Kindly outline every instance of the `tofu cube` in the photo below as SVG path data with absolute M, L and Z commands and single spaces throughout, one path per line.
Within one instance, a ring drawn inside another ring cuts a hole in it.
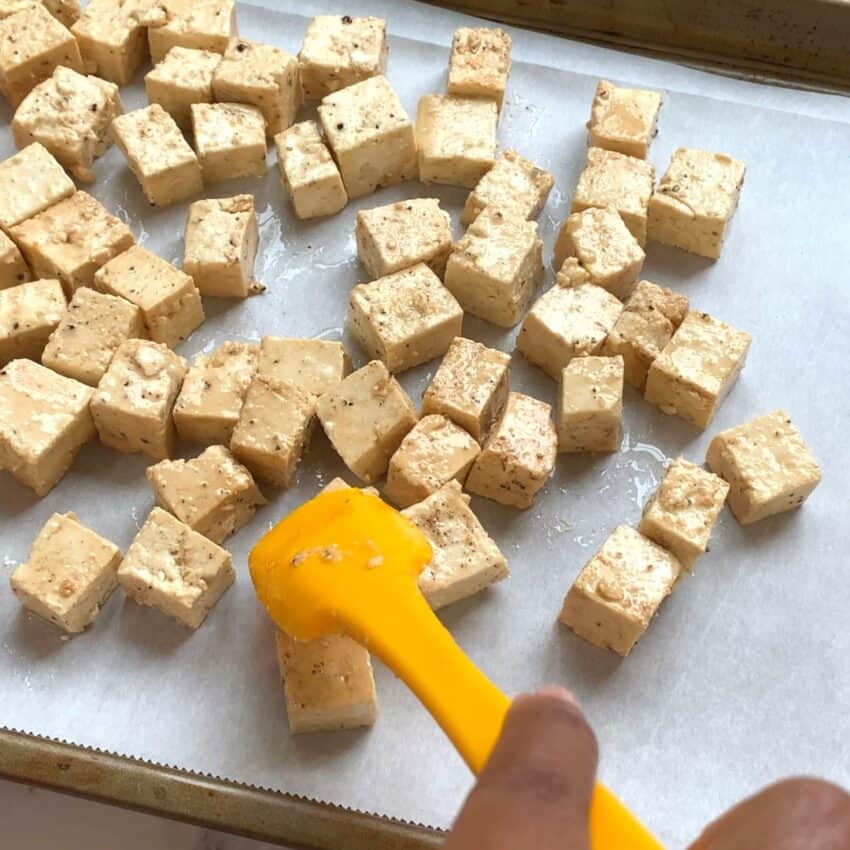
M 386 72 L 388 53 L 386 22 L 381 18 L 321 15 L 314 17 L 309 24 L 298 57 L 302 89 L 306 100 L 319 100 L 332 93 Z
M 368 284 L 357 284 L 350 293 L 347 322 L 353 335 L 371 358 L 383 360 L 390 372 L 397 373 L 429 361 L 445 353 L 454 338 L 462 332 L 463 312 L 458 302 L 429 267 L 421 262 L 413 267 L 388 275 Z
M 627 656 L 641 637 L 666 596 L 670 594 L 683 568 L 676 557 L 628 526 L 621 525 L 614 530 L 597 553 L 584 566 L 567 594 L 559 619 L 562 623 L 595 646 Z
M 480 443 L 486 438 L 493 424 L 500 416 L 507 400 L 510 376 L 510 356 L 504 352 L 486 347 L 481 343 L 458 336 L 452 343 L 423 395 L 422 414 L 442 414 L 462 427 Z
M 70 28 L 75 21 L 79 19 L 81 12 L 79 0 L 41 0 L 42 5 L 47 9 L 49 13 L 65 26 Z
M 318 124 L 313 121 L 303 121 L 275 135 L 275 143 L 282 184 L 289 196 L 296 216 L 301 219 L 310 219 L 335 214 L 346 206 L 348 198 L 339 169 L 322 137 Z
M 195 103 L 213 103 L 213 76 L 222 58 L 218 53 L 178 46 L 171 49 L 155 67 L 145 75 L 145 87 L 149 103 L 156 103 L 168 112 L 179 126 L 185 130 L 191 127 L 191 105 Z
M 573 358 L 563 370 L 560 383 L 556 419 L 559 451 L 571 453 L 582 452 L 614 452 L 618 450 L 620 442 L 623 395 L 623 359 L 619 356 L 608 357 L 585 356 Z
M 731 389 L 744 366 L 751 339 L 749 334 L 737 330 L 705 313 L 692 311 L 687 314 L 680 327 L 649 368 L 645 392 L 646 400 L 658 406 L 664 413 L 677 415 L 703 429 L 711 422 L 718 408 Z
M 36 215 L 52 205 L 75 193 L 76 187 L 56 160 L 40 143 L 34 143 L 0 163 L 0 226 L 6 231 L 23 221 Z
M 345 378 L 333 389 L 320 396 L 316 405 L 317 415 L 330 441 L 350 470 L 367 483 L 373 483 L 386 472 L 390 459 L 418 419 L 414 406 L 401 386 L 381 361 L 374 360 Z
M 542 241 L 538 235 L 536 222 L 531 222 L 512 214 L 486 208 L 469 227 L 448 259 L 445 276 L 445 285 L 457 299 L 465 311 L 502 327 L 511 327 L 518 322 L 528 307 L 543 276 L 542 255 Z
M 511 65 L 511 36 L 500 28 L 473 28 L 461 27 L 454 32 L 449 63 L 447 90 L 449 94 L 493 99 L 501 109 Z
M 94 390 L 27 359 L 18 359 L 0 369 L 0 468 L 10 471 L 19 482 L 30 488 L 40 497 L 45 496 L 67 471 L 80 448 L 94 436 L 95 431 L 88 406 Z
M 178 46 L 209 51 L 223 54 L 232 38 L 237 36 L 236 9 L 235 0 L 169 0 L 167 20 L 164 25 L 148 29 L 148 40 L 151 58 L 154 63 L 161 61 L 173 47 Z
M 239 195 L 231 198 L 206 199 L 193 202 L 189 207 L 186 224 L 183 269 L 192 278 L 201 295 L 243 298 L 259 290 L 259 286 L 254 279 L 254 266 L 259 238 L 258 223 L 252 195 Z
M 146 340 L 130 339 L 120 345 L 92 397 L 91 412 L 101 443 L 124 453 L 144 453 L 158 460 L 171 457 L 174 447 L 174 426 L 171 415 L 173 405 L 187 370 L 186 361 L 162 344 Z
M 608 334 L 614 326 L 623 308 L 621 302 L 608 291 L 589 282 L 587 274 L 572 260 L 567 260 L 556 278 L 555 284 L 541 296 L 526 315 L 517 339 L 517 350 L 554 379 L 561 380 L 562 371 L 574 358 L 598 353 Z
M 224 593 L 235 581 L 235 573 L 230 554 L 159 507 L 154 507 L 130 546 L 118 571 L 118 579 L 127 596 L 140 604 L 153 607 L 190 628 L 198 628 Z
M 589 144 L 594 147 L 616 152 L 641 159 L 646 159 L 650 144 L 656 133 L 656 125 L 662 102 L 662 94 L 653 91 L 618 87 L 606 80 L 601 80 L 598 84 L 592 105 L 590 119 L 587 125 L 589 133 Z
M 429 604 L 435 610 L 474 595 L 492 584 L 508 577 L 508 562 L 469 507 L 469 497 L 463 494 L 460 483 L 452 480 L 422 501 L 401 512 L 425 535 L 432 548 L 432 559 L 420 574 L 419 587 Z
M 817 486 L 821 478 L 820 469 L 800 433 L 784 410 L 778 410 L 717 434 L 710 443 L 706 458 L 709 468 L 728 482 L 730 486 L 728 500 L 731 511 L 742 525 L 748 525 L 770 516 L 799 507 Z
M 341 342 L 316 339 L 303 339 L 266 336 L 261 340 L 258 373 L 283 381 L 289 381 L 305 392 L 316 397 L 334 389 L 351 370 L 351 361 Z
M 439 205 L 439 200 L 431 198 L 416 198 L 357 212 L 355 235 L 359 260 L 372 278 L 379 278 L 425 262 L 438 277 L 444 277 L 446 263 L 453 246 L 450 217 Z
M 6 289 L 31 280 L 32 276 L 29 268 L 18 247 L 4 232 L 0 230 L 0 290 Z
M 394 185 L 417 177 L 417 152 L 414 128 L 398 97 L 384 76 L 374 76 L 326 96 L 317 109 L 327 141 L 337 163 L 349 198 L 353 199 L 373 192 L 378 188 Z
M 83 525 L 74 512 L 63 514 L 54 513 L 42 528 L 31 546 L 28 559 L 15 570 L 10 579 L 12 589 L 24 607 L 70 634 L 80 633 L 93 622 L 117 586 L 117 570 L 122 558 L 120 550 L 112 543 Z
M 17 12 L 31 7 L 39 2 L 39 0 L 3 0 L 0 3 L 0 20 L 4 19 Z
M 50 336 L 59 324 L 66 310 L 65 297 L 60 283 L 55 280 L 35 280 L 0 291 L 0 368 L 16 358 L 28 358 L 35 361 L 39 360 Z
M 121 344 L 132 338 L 145 338 L 146 332 L 143 317 L 140 308 L 122 298 L 98 292 L 87 287 L 81 287 L 74 294 L 56 329 L 51 335 L 42 355 L 42 363 L 57 372 L 91 386 L 97 386 Z
M 473 188 L 493 165 L 495 158 L 498 111 L 494 101 L 451 95 L 427 94 L 419 99 L 416 123 L 416 140 L 418 151 L 419 180 L 424 183 L 438 183 Z
M 406 436 L 390 460 L 384 494 L 389 501 L 401 508 L 405 508 L 425 499 L 453 479 L 462 485 L 480 450 L 479 444 L 462 428 L 438 413 L 422 417 Z
M 179 437 L 185 441 L 206 444 L 229 444 L 234 429 L 238 421 L 246 393 L 255 373 L 259 354 L 258 346 L 240 342 L 226 341 L 209 355 L 198 355 L 186 375 L 173 409 L 173 418 Z
M 105 264 L 95 275 L 95 286 L 101 291 L 122 297 L 141 308 L 150 339 L 173 347 L 185 340 L 205 319 L 200 295 L 191 277 L 175 268 L 171 264 L 139 246 L 134 246 Z
M 680 148 L 673 154 L 669 168 L 660 181 L 650 201 L 648 209 L 648 236 L 649 240 L 677 247 L 714 260 L 720 256 L 728 225 L 737 207 L 746 169 L 746 164 L 727 155 L 703 150 Z
M 266 146 L 265 121 L 261 112 L 256 107 L 229 103 L 204 104 L 199 102 L 190 106 L 195 146 L 200 164 L 204 182 L 209 183 L 244 177 L 262 177 L 266 171 Z
M 470 492 L 493 500 L 505 505 L 523 509 L 530 507 L 536 494 L 545 484 L 555 466 L 557 450 L 557 436 L 551 417 L 551 405 L 521 393 L 510 392 L 501 418 L 493 429 L 471 469 L 466 480 L 466 487 Z
M 61 66 L 56 68 L 51 76 L 33 88 L 17 108 L 11 126 L 16 146 L 23 148 L 34 142 L 39 142 L 79 181 L 89 183 L 95 179 L 92 170 L 94 160 L 104 154 L 110 145 L 109 127 L 114 117 L 124 112 L 117 85 L 93 76 L 85 76 L 70 68 Z
M 254 516 L 258 507 L 265 505 L 266 501 L 248 470 L 236 460 L 228 449 L 220 445 L 207 447 L 200 455 L 188 460 L 164 460 L 147 468 L 146 476 L 154 492 L 157 505 L 171 513 L 185 525 L 216 543 L 220 543 L 249 523 Z

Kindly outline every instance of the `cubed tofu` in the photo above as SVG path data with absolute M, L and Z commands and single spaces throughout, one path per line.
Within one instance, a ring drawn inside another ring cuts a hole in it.
M 711 440 L 706 457 L 709 468 L 728 482 L 730 486 L 728 500 L 731 511 L 742 525 L 748 525 L 764 518 L 799 507 L 817 486 L 821 478 L 820 468 L 798 430 L 784 410 L 779 410 L 719 433 Z
M 31 7 L 37 4 L 40 0 L 0 0 L 0 20 L 4 19 L 13 14 Z
M 34 273 L 40 277 L 60 279 L 69 298 L 81 287 L 93 287 L 95 273 L 110 260 L 135 245 L 134 235 L 123 221 L 109 213 L 101 203 L 87 193 L 80 191 L 10 229 L 10 233 L 21 249 Z
M 66 310 L 65 297 L 60 283 L 56 280 L 42 279 L 0 290 L 0 368 L 16 358 L 28 358 L 38 362 L 50 336 L 59 324 Z
M 12 590 L 24 607 L 70 634 L 80 633 L 93 622 L 117 586 L 117 570 L 122 558 L 119 548 L 82 524 L 74 512 L 63 514 L 54 513 L 42 528 L 31 546 L 28 559 L 15 570 L 10 579 Z
M 443 278 L 448 257 L 453 247 L 450 216 L 440 207 L 438 198 L 414 198 L 358 212 L 356 222 L 355 235 L 359 259 L 373 279 L 382 277 L 422 263 L 427 264 L 435 274 Z
M 173 419 L 179 436 L 182 440 L 204 444 L 218 443 L 228 445 L 240 414 L 248 388 L 255 374 L 259 353 L 259 346 L 240 342 L 226 341 L 210 354 L 197 356 L 186 375 L 173 409 Z
M 90 387 L 60 375 L 30 360 L 18 359 L 0 369 L 0 469 L 8 470 L 22 483 L 41 497 L 45 496 L 67 471 L 80 448 L 94 436 L 95 432 L 89 407 L 93 391 Z
M 168 0 L 166 7 L 168 14 L 164 25 L 148 29 L 148 41 L 152 62 L 157 63 L 175 46 L 200 49 L 223 54 L 232 38 L 238 35 L 237 29 L 235 0 Z
M 417 176 L 417 152 L 414 128 L 397 95 L 384 76 L 375 76 L 326 96 L 317 109 L 326 138 L 338 165 L 349 198 L 356 198 L 373 192 L 377 189 L 413 179 Z
M 447 90 L 450 94 L 491 99 L 501 108 L 511 66 L 511 36 L 500 28 L 473 28 L 461 27 L 454 32 L 449 63 Z
M 574 357 L 590 355 L 599 352 L 608 334 L 614 326 L 623 308 L 621 302 L 608 291 L 589 282 L 586 272 L 572 259 L 568 259 L 556 277 L 555 284 L 541 296 L 526 315 L 517 339 L 517 350 L 556 380 L 560 380 L 562 371 Z
M 191 276 L 201 295 L 244 298 L 262 288 L 254 281 L 254 267 L 259 237 L 258 223 L 252 195 L 239 195 L 230 198 L 206 199 L 194 202 L 190 205 L 187 216 L 183 269 Z
M 134 246 L 105 264 L 95 275 L 95 286 L 101 291 L 122 297 L 141 308 L 150 339 L 173 347 L 187 338 L 205 320 L 200 294 L 191 277 L 142 247 Z
M 510 356 L 504 352 L 487 347 L 478 342 L 458 336 L 452 343 L 423 395 L 422 408 L 423 414 L 442 414 L 465 429 L 480 443 L 486 438 L 493 424 L 500 416 L 507 400 L 510 377 Z
M 596 646 L 627 656 L 644 633 L 664 599 L 669 595 L 683 569 L 676 557 L 628 526 L 622 525 L 616 528 L 595 555 L 584 566 L 567 594 L 559 620 L 578 635 Z
M 201 104 L 191 104 L 191 117 L 194 142 L 204 182 L 209 183 L 245 177 L 262 177 L 266 171 L 266 146 L 265 121 L 261 112 L 256 107 L 230 103 Z
M 369 653 L 364 647 L 345 635 L 331 635 L 304 642 L 298 641 L 279 631 L 276 635 L 277 655 L 284 688 L 290 734 L 349 729 L 373 725 L 377 718 L 378 710 L 374 679 Z
M 352 334 L 371 358 L 383 360 L 390 372 L 397 373 L 429 361 L 445 353 L 454 338 L 462 332 L 463 312 L 456 299 L 429 267 L 422 263 L 380 278 L 368 284 L 357 284 L 350 293 L 347 322 Z
M 33 88 L 17 108 L 11 126 L 16 145 L 21 148 L 38 141 L 77 179 L 83 182 L 94 182 L 92 167 L 95 159 L 101 156 L 112 143 L 108 131 L 114 117 L 124 112 L 117 85 L 93 76 L 85 76 L 70 68 L 61 66 L 56 68 L 51 76 Z
M 111 124 L 110 132 L 116 144 L 126 158 L 130 169 L 138 181 L 147 200 L 154 206 L 165 206 L 185 199 L 200 192 L 203 187 L 200 163 L 172 117 L 158 104 L 154 103 L 147 107 L 116 117 Z
M 31 280 L 32 276 L 29 268 L 17 245 L 4 232 L 0 230 L 0 290 L 6 289 Z
M 419 576 L 419 588 L 433 609 L 438 609 L 473 595 L 491 585 L 508 577 L 508 564 L 506 559 L 470 508 L 469 497 L 463 494 L 460 483 L 452 480 L 422 501 L 401 511 L 425 536 L 432 547 L 432 558 Z
M 386 21 L 376 17 L 357 17 L 332 15 L 323 15 L 312 18 L 306 32 L 298 58 L 300 69 L 301 84 L 305 100 L 319 100 L 332 93 L 386 72 L 388 53 Z
M 146 340 L 130 339 L 120 345 L 92 397 L 91 411 L 101 442 L 110 447 L 125 453 L 144 453 L 157 460 L 172 457 L 175 431 L 172 419 L 172 408 L 187 370 L 186 361 L 162 344 Z
M 249 523 L 255 515 L 257 508 L 265 505 L 266 501 L 247 468 L 237 462 L 227 447 L 217 445 L 209 447 L 197 456 L 188 460 L 164 460 L 147 468 L 146 476 L 154 492 L 157 505 L 171 513 L 187 526 L 216 543 L 220 543 Z
M 191 125 L 191 105 L 195 103 L 213 103 L 213 76 L 222 58 L 219 53 L 177 46 L 171 49 L 166 55 L 145 77 L 145 86 L 149 104 L 157 103 L 170 114 L 182 129 L 189 129 Z
M 419 180 L 424 183 L 437 183 L 473 188 L 492 167 L 495 159 L 498 112 L 494 101 L 454 95 L 427 94 L 419 99 L 416 123 L 416 140 L 418 151 Z
M 288 194 L 296 216 L 301 219 L 309 219 L 335 214 L 346 206 L 348 198 L 339 170 L 321 134 L 318 124 L 313 121 L 303 121 L 275 135 L 274 139 L 277 153 L 277 160 L 283 186 Z
M 457 299 L 465 311 L 502 327 L 511 327 L 518 322 L 528 307 L 543 276 L 542 255 L 542 241 L 538 235 L 537 224 L 510 213 L 504 214 L 496 209 L 485 209 L 469 227 L 448 259 L 445 276 L 445 285 Z
M 267 336 L 261 339 L 258 373 L 281 380 L 290 381 L 307 393 L 317 397 L 335 388 L 351 370 L 351 361 L 341 342 L 327 340 L 290 338 Z
M 99 292 L 84 286 L 75 292 L 58 326 L 51 335 L 42 355 L 42 363 L 57 372 L 91 386 L 97 386 L 121 344 L 132 338 L 143 338 L 147 335 L 140 308 L 121 298 Z
M 430 496 L 448 482 L 454 480 L 462 484 L 480 451 L 479 444 L 469 433 L 441 414 L 433 414 L 422 417 L 406 436 L 390 460 L 384 494 L 389 501 L 401 508 L 405 508 Z
M 750 334 L 735 329 L 705 313 L 692 311 L 687 314 L 680 327 L 649 368 L 645 392 L 646 400 L 658 406 L 664 413 L 677 415 L 703 429 L 711 422 L 718 408 L 731 389 L 744 366 L 751 340 Z
M 536 494 L 545 484 L 555 466 L 557 450 L 557 436 L 551 417 L 551 408 L 549 404 L 518 392 L 510 392 L 502 416 L 493 429 L 471 469 L 466 480 L 466 488 L 471 492 L 509 506 L 524 509 L 530 507 Z
M 418 419 L 414 406 L 401 386 L 381 361 L 374 360 L 341 381 L 335 388 L 320 396 L 316 406 L 318 417 L 328 438 L 347 466 L 357 476 L 368 483 L 374 482 L 386 472 L 390 459 Z
M 670 165 L 656 188 L 648 207 L 648 240 L 677 247 L 714 260 L 720 256 L 728 225 L 737 207 L 746 169 L 745 163 L 727 155 L 703 150 L 680 148 L 673 154 Z
M 638 283 L 602 347 L 600 353 L 610 356 L 619 355 L 624 359 L 626 382 L 643 392 L 647 377 L 650 366 L 668 343 L 688 312 L 689 303 L 686 297 L 644 279 Z
M 235 581 L 235 573 L 230 554 L 159 507 L 154 507 L 127 551 L 118 571 L 118 579 L 127 596 L 140 604 L 153 607 L 191 628 L 198 628 L 224 593 Z
M 656 125 L 662 102 L 662 94 L 653 91 L 618 87 L 606 80 L 601 80 L 598 84 L 592 105 L 590 119 L 587 125 L 590 145 L 641 159 L 646 159 L 650 144 L 656 133 Z
M 623 395 L 623 359 L 619 356 L 607 357 L 584 356 L 574 358 L 563 370 L 560 383 L 556 416 L 559 452 L 613 452 L 618 450 L 620 442 Z
M 292 125 L 302 101 L 297 58 L 273 46 L 236 38 L 230 41 L 213 79 L 213 92 L 217 101 L 250 104 L 260 109 L 266 122 L 266 132 L 271 137 Z
M 81 12 L 79 0 L 41 0 L 42 4 L 52 16 L 65 26 L 69 28 L 79 19 Z

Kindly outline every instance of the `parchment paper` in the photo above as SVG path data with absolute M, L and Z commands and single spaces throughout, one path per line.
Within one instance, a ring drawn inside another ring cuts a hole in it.
M 510 580 L 440 614 L 464 649 L 510 694 L 555 681 L 575 689 L 597 729 L 602 747 L 601 777 L 672 847 L 681 847 L 706 820 L 735 799 L 782 775 L 807 771 L 850 783 L 850 641 L 846 608 L 850 450 L 845 436 L 847 404 L 850 141 L 847 100 L 745 83 L 566 40 L 513 30 L 515 61 L 498 137 L 553 172 L 557 182 L 540 222 L 548 262 L 555 230 L 564 216 L 586 152 L 585 122 L 598 76 L 665 89 L 665 102 L 651 159 L 660 173 L 679 144 L 733 153 L 749 163 L 742 201 L 718 263 L 652 244 L 644 276 L 683 291 L 699 307 L 754 335 L 748 366 L 707 434 L 658 411 L 627 390 L 622 452 L 609 457 L 560 457 L 554 478 L 525 514 L 475 498 L 474 507 L 510 560 Z M 41 502 L 5 474 L 0 477 L 0 725 L 436 826 L 448 826 L 471 781 L 459 757 L 403 685 L 377 664 L 381 719 L 371 731 L 289 737 L 273 648 L 272 630 L 255 601 L 245 565 L 250 546 L 273 522 L 345 469 L 318 433 L 292 490 L 280 495 L 229 543 L 240 577 L 197 634 L 116 594 L 89 633 L 68 641 L 20 608 L 5 581 L 50 513 L 70 510 L 125 549 L 153 503 L 143 475 L 148 461 L 90 444 L 58 487 Z M 701 461 L 712 433 L 781 406 L 788 409 L 824 466 L 824 482 L 803 509 L 744 529 L 725 511 L 712 537 L 711 551 L 679 586 L 633 654 L 626 662 L 588 645 L 555 623 L 563 595 L 580 568 L 616 523 L 635 522 L 669 455 Z M 208 195 L 255 192 L 262 230 L 257 272 L 269 291 L 244 302 L 206 299 L 207 321 L 180 350 L 189 356 L 229 338 L 256 340 L 265 333 L 339 338 L 347 292 L 363 275 L 356 262 L 353 229 L 356 210 L 415 195 L 440 197 L 457 221 L 465 191 L 408 184 L 361 199 L 332 219 L 299 225 L 291 215 L 271 159 L 265 180 L 217 184 Z M 387 14 L 392 35 L 389 75 L 411 116 L 421 93 L 443 90 L 450 31 L 465 19 L 424 6 L 362 0 L 342 12 Z M 184 205 L 152 212 L 116 150 L 99 161 L 93 193 L 128 221 L 141 242 L 176 263 L 182 256 Z M 239 5 L 241 33 L 297 51 L 308 16 L 331 8 L 310 0 L 295 16 Z M 512 386 L 551 401 L 555 383 L 516 356 Z M 468 317 L 464 333 L 510 351 L 515 336 Z M 436 366 L 434 362 L 402 377 L 416 401 Z M 138 83 L 122 91 L 128 110 L 146 103 Z M 14 150 L 6 131 L 0 141 L 4 158 Z M 348 339 L 357 364 L 363 356 Z

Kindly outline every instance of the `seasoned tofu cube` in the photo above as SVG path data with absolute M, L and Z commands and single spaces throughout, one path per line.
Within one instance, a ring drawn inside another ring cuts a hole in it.
M 597 353 L 624 307 L 619 300 L 608 291 L 589 282 L 587 274 L 573 259 L 568 259 L 557 276 L 554 286 L 541 296 L 526 315 L 517 340 L 517 350 L 556 380 L 560 380 L 562 371 L 574 358 Z
M 454 31 L 449 64 L 447 89 L 449 94 L 493 99 L 501 109 L 511 65 L 511 36 L 500 28 L 472 28 L 462 27 Z
M 335 214 L 346 206 L 348 198 L 340 172 L 321 134 L 318 124 L 313 121 L 303 121 L 277 134 L 274 138 L 282 184 L 289 196 L 296 216 L 301 219 L 308 219 Z
M 65 26 L 69 28 L 79 19 L 81 12 L 79 0 L 41 0 L 42 4 L 52 16 Z
M 448 259 L 445 276 L 445 285 L 458 300 L 465 311 L 502 327 L 511 327 L 519 321 L 531 301 L 543 275 L 542 256 L 542 241 L 538 235 L 537 224 L 509 213 L 505 214 L 498 210 L 485 209 L 469 227 Z
M 325 136 L 338 164 L 348 196 L 353 199 L 373 192 L 378 188 L 397 184 L 417 177 L 417 153 L 414 128 L 396 93 L 384 76 L 375 76 L 326 96 L 317 109 Z
M 0 290 L 6 289 L 31 280 L 32 276 L 29 268 L 18 247 L 4 232 L 0 230 Z
M 428 497 L 448 482 L 454 480 L 463 483 L 480 449 L 478 443 L 462 428 L 441 414 L 425 415 L 405 437 L 399 447 L 390 460 L 384 495 L 398 507 L 405 508 Z
M 104 153 L 112 143 L 108 131 L 113 118 L 124 111 L 117 85 L 93 76 L 85 76 L 70 68 L 60 66 L 55 69 L 52 76 L 35 86 L 17 108 L 11 126 L 16 145 L 21 148 L 38 141 L 76 178 L 82 182 L 94 182 L 93 161 Z
M 603 209 L 592 208 L 581 212 L 571 214 L 564 222 L 557 236 L 555 247 L 555 267 L 560 268 L 566 259 L 574 257 L 589 274 L 591 282 L 606 289 L 621 300 L 625 300 L 632 292 L 645 260 L 644 252 L 617 212 L 613 208 Z
M 171 412 L 187 369 L 186 361 L 162 344 L 145 340 L 129 339 L 118 347 L 92 398 L 91 411 L 101 442 L 110 447 L 125 453 L 144 453 L 158 460 L 170 457 L 173 453 L 175 432 Z
M 191 278 L 164 260 L 139 246 L 134 246 L 105 264 L 95 275 L 95 286 L 101 291 L 122 297 L 141 308 L 150 339 L 173 347 L 183 340 L 205 320 L 200 295 Z
M 252 195 L 239 195 L 231 198 L 199 200 L 190 205 L 187 217 L 183 270 L 191 276 L 201 295 L 245 298 L 260 288 L 254 280 L 254 267 L 259 237 L 258 224 Z
M 39 2 L 39 0 L 0 0 L 0 20 L 4 19 L 20 11 L 31 7 Z
M 425 535 L 432 548 L 432 558 L 419 576 L 419 588 L 433 609 L 438 609 L 473 595 L 492 584 L 508 577 L 508 562 L 469 507 L 469 497 L 463 494 L 459 482 L 452 480 L 422 501 L 401 512 Z
M 40 143 L 33 143 L 0 164 L 0 227 L 7 231 L 17 224 L 36 215 L 50 206 L 74 194 L 77 188 L 56 160 Z
M 623 394 L 623 359 L 619 356 L 609 357 L 583 356 L 574 358 L 563 370 L 560 383 L 556 417 L 559 451 L 572 453 L 581 452 L 613 452 L 619 450 Z
M 258 373 L 281 380 L 290 381 L 304 391 L 316 397 L 334 389 L 351 370 L 351 361 L 341 342 L 316 339 L 304 339 L 267 336 L 261 339 Z
M 374 680 L 369 653 L 364 647 L 345 635 L 331 635 L 304 642 L 298 641 L 279 631 L 276 634 L 277 655 L 284 688 L 290 734 L 348 729 L 374 725 L 378 711 Z
M 418 419 L 414 406 L 401 386 L 381 361 L 374 360 L 345 378 L 333 389 L 320 396 L 316 405 L 317 415 L 330 441 L 345 463 L 354 474 L 368 483 L 374 482 L 386 472 L 390 459 Z
M 135 244 L 135 237 L 123 221 L 110 213 L 96 199 L 84 192 L 80 191 L 11 228 L 10 233 L 23 252 L 33 272 L 40 277 L 60 279 L 68 296 L 73 295 L 79 287 L 93 287 L 95 272 L 109 261 Z
M 163 460 L 147 468 L 146 476 L 154 492 L 157 505 L 171 513 L 184 524 L 216 543 L 220 543 L 249 523 L 255 515 L 257 508 L 265 505 L 266 501 L 247 469 L 236 461 L 228 449 L 220 445 L 207 447 L 200 455 L 188 460 Z
M 93 622 L 117 586 L 117 570 L 122 558 L 119 548 L 82 524 L 73 512 L 64 514 L 54 513 L 44 525 L 30 548 L 28 559 L 15 570 L 10 579 L 12 590 L 24 607 L 70 634 L 80 633 Z
M 530 507 L 536 494 L 545 484 L 555 466 L 557 450 L 557 436 L 551 417 L 551 405 L 521 393 L 510 392 L 501 418 L 493 429 L 471 469 L 466 481 L 466 487 L 471 492 L 509 506 L 524 509 Z
M 416 123 L 416 140 L 418 151 L 419 178 L 422 182 L 474 187 L 493 165 L 495 159 L 498 112 L 494 101 L 451 95 L 427 94 L 419 99 Z
M 83 384 L 60 375 L 30 360 L 22 359 L 13 361 L 0 370 L 0 469 L 8 470 L 23 484 L 29 487 L 40 497 L 44 497 L 62 477 L 71 465 L 79 449 L 94 436 L 95 432 L 89 408 L 93 390 Z
M 595 555 L 584 566 L 567 594 L 559 620 L 578 635 L 596 646 L 627 656 L 644 633 L 665 597 L 670 594 L 683 568 L 677 558 L 630 527 L 623 525 L 616 528 Z
M 42 355 L 42 363 L 57 372 L 91 386 L 97 386 L 107 369 L 117 349 L 128 339 L 146 337 L 146 331 L 140 308 L 122 298 L 98 292 L 87 287 L 81 287 L 74 294 L 58 326 L 51 335 Z
M 356 285 L 350 293 L 347 322 L 353 335 L 371 358 L 383 360 L 390 372 L 397 373 L 429 361 L 445 353 L 454 338 L 462 332 L 463 312 L 458 302 L 429 267 L 421 262 L 411 268 L 388 275 L 370 283 Z
M 737 330 L 705 313 L 692 311 L 687 314 L 680 327 L 649 368 L 645 392 L 646 400 L 656 405 L 665 413 L 678 415 L 700 428 L 707 428 L 744 366 L 751 339 L 749 334 Z
M 442 279 L 448 257 L 453 247 L 450 216 L 439 205 L 439 200 L 431 198 L 416 198 L 358 212 L 355 235 L 359 259 L 373 279 L 383 277 L 421 263 L 426 264 Z
M 259 354 L 259 346 L 227 340 L 209 355 L 198 355 L 186 375 L 173 409 L 173 419 L 179 436 L 182 440 L 206 444 L 228 444 L 240 415 L 246 393 L 255 373 Z
M 705 458 L 710 469 L 729 483 L 728 503 L 732 512 L 741 524 L 747 525 L 772 515 L 799 507 L 821 481 L 820 469 L 800 433 L 784 410 L 777 410 L 772 413 L 719 433 L 712 439 Z
M 170 114 L 182 129 L 189 129 L 191 125 L 191 105 L 195 103 L 213 103 L 213 76 L 221 60 L 219 53 L 177 46 L 171 49 L 155 67 L 145 75 L 145 87 L 149 103 L 157 103 Z
M 39 360 L 50 336 L 59 324 L 66 310 L 66 300 L 59 281 L 43 279 L 25 283 L 0 291 L 0 368 L 16 358 Z
M 208 183 L 244 177 L 262 177 L 266 171 L 266 147 L 265 120 L 257 107 L 228 103 L 202 104 L 191 104 L 191 118 L 196 150 L 200 164 L 204 182 Z
M 314 17 L 309 24 L 298 57 L 302 89 L 306 100 L 320 100 L 331 93 L 386 72 L 388 53 L 386 22 L 381 18 L 321 15 Z
M 232 38 L 237 36 L 236 9 L 235 0 L 169 0 L 167 6 L 168 18 L 164 25 L 148 29 L 148 40 L 151 58 L 154 63 L 161 61 L 173 47 L 178 46 L 209 51 L 223 54 Z
M 493 424 L 501 414 L 507 399 L 510 375 L 510 356 L 504 352 L 487 347 L 478 342 L 458 336 L 452 343 L 423 395 L 422 414 L 442 414 L 465 429 L 480 443 L 485 439 Z
M 198 628 L 223 594 L 235 581 L 235 573 L 230 554 L 159 507 L 154 507 L 127 551 L 118 571 L 118 579 L 127 596 L 140 604 L 153 607 L 191 628 Z
M 590 119 L 587 125 L 591 146 L 646 160 L 651 141 L 656 133 L 656 125 L 662 102 L 662 94 L 653 91 L 618 87 L 606 80 L 601 80 L 598 84 L 592 105 Z
M 703 150 L 680 148 L 673 154 L 670 165 L 656 188 L 648 206 L 648 238 L 652 241 L 674 246 L 713 259 L 719 258 L 727 227 L 736 209 L 746 170 L 746 164 L 727 155 Z

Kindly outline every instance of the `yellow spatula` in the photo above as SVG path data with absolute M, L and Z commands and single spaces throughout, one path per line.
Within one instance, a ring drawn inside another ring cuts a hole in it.
M 469 660 L 429 607 L 418 588 L 418 576 L 431 557 L 430 543 L 414 525 L 376 496 L 353 488 L 322 493 L 293 512 L 258 541 L 249 558 L 250 572 L 259 598 L 276 624 L 293 638 L 307 641 L 327 634 L 346 633 L 370 649 L 408 685 L 438 722 L 474 773 L 480 773 L 497 741 L 510 700 Z M 662 850 L 661 846 L 605 787 L 597 783 L 590 814 L 591 850 Z

